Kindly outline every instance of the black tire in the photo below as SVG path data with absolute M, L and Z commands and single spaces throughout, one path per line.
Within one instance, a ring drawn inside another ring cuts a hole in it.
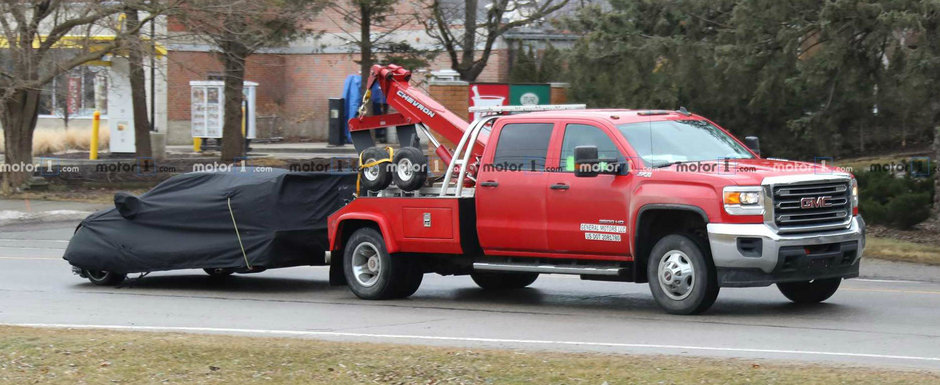
M 489 290 L 504 290 L 525 288 L 535 282 L 539 275 L 538 273 L 490 272 L 474 272 L 470 274 L 473 281 L 481 288 Z
M 206 268 L 202 270 L 204 270 L 210 277 L 215 278 L 222 278 L 230 276 L 235 272 L 231 269 L 221 268 Z
M 777 285 L 782 294 L 794 303 L 804 304 L 811 303 L 818 303 L 826 300 L 832 296 L 840 286 L 842 278 L 832 278 L 828 279 L 818 279 L 813 281 L 803 282 L 798 282 L 778 283 Z
M 682 315 L 698 314 L 707 310 L 716 300 L 719 290 L 716 270 L 704 244 L 692 236 L 680 234 L 672 234 L 661 238 L 652 249 L 648 259 L 647 268 L 650 289 L 656 302 L 668 313 Z M 662 263 L 663 269 L 659 270 Z
M 398 257 L 406 259 L 406 262 L 413 266 L 408 266 L 408 275 L 400 286 L 400 290 L 394 298 L 406 298 L 414 294 L 419 288 L 423 280 L 424 272 L 418 268 L 411 257 Z
M 388 187 L 392 180 L 393 166 L 392 162 L 386 162 L 360 170 L 360 182 L 363 188 L 370 191 L 379 191 Z M 384 148 L 376 147 L 370 147 L 362 152 L 361 156 L 362 164 L 368 164 L 375 161 L 388 158 L 388 153 Z
M 127 275 L 106 271 L 89 270 L 85 269 L 83 272 L 84 276 L 93 284 L 99 286 L 114 286 L 124 281 Z
M 422 150 L 414 147 L 403 147 L 396 151 L 393 162 L 394 166 L 393 180 L 396 186 L 405 191 L 413 191 L 422 187 L 427 179 L 427 158 Z
M 388 253 L 382 235 L 376 230 L 372 228 L 360 228 L 354 232 L 347 242 L 344 252 L 343 267 L 348 286 L 357 297 L 370 300 L 379 300 L 401 298 L 409 296 L 417 290 L 423 278 L 413 257 L 393 256 Z

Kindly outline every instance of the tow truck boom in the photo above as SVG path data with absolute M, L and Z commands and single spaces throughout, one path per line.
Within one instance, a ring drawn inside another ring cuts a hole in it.
M 367 81 L 362 105 L 368 102 L 373 84 L 377 82 L 386 97 L 387 104 L 396 110 L 396 113 L 370 116 L 365 116 L 364 108 L 360 108 L 358 116 L 349 120 L 349 127 L 356 149 L 360 152 L 374 145 L 368 131 L 373 129 L 392 126 L 397 126 L 401 144 L 411 143 L 417 138 L 415 126 L 436 132 L 452 143 L 458 143 L 469 126 L 468 122 L 452 112 L 420 90 L 410 86 L 411 72 L 397 65 L 391 64 L 386 66 L 374 65 Z M 453 156 L 452 151 L 437 141 L 430 133 L 425 132 L 436 147 L 435 152 L 445 163 L 449 163 Z M 488 137 L 487 133 L 483 133 L 477 138 L 473 151 L 475 155 L 480 155 Z

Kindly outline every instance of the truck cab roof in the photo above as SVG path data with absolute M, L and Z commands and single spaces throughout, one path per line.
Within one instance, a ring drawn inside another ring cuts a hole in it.
M 581 110 L 539 111 L 513 115 L 509 115 L 499 118 L 499 120 L 532 119 L 530 118 L 555 119 L 562 119 L 581 118 L 594 120 L 607 121 L 614 125 L 651 121 L 668 120 L 689 119 L 698 120 L 704 118 L 694 114 L 670 110 L 638 109 L 583 109 Z

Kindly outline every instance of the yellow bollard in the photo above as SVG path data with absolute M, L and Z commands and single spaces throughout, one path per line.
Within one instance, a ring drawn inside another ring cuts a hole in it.
M 98 160 L 99 127 L 100 129 L 100 112 L 96 110 L 93 114 L 93 119 L 91 132 L 90 147 L 89 160 Z
M 202 138 L 198 137 L 194 137 L 193 140 L 193 152 L 200 152 L 201 148 L 201 144 Z

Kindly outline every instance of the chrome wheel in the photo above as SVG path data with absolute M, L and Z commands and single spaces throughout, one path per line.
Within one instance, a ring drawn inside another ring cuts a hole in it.
M 102 281 L 108 278 L 110 274 L 106 271 L 86 270 L 86 275 L 93 280 L 98 281 Z
M 376 181 L 379 177 L 379 164 L 371 167 L 364 169 L 363 176 L 370 181 Z M 377 160 L 373 158 L 364 160 L 363 164 L 368 164 L 372 163 Z
M 670 250 L 664 254 L 658 268 L 658 278 L 660 286 L 664 292 L 670 299 L 680 301 L 685 299 L 692 293 L 695 282 L 695 270 L 691 260 L 684 252 L 677 250 Z
M 408 158 L 403 158 L 399 160 L 396 166 L 397 175 L 400 181 L 410 181 L 414 176 L 415 172 L 413 164 Z
M 382 266 L 378 249 L 374 244 L 367 242 L 363 242 L 356 246 L 353 252 L 352 259 L 352 268 L 353 274 L 356 280 L 361 286 L 368 287 L 374 286 L 379 279 Z

